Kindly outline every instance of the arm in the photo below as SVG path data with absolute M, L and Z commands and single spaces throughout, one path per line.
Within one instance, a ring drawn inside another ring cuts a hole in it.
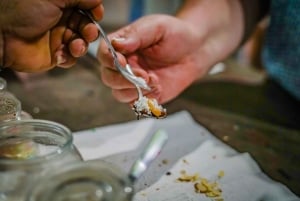
M 178 12 L 176 16 L 196 26 L 199 24 L 199 19 L 208 19 L 209 26 L 222 28 L 220 27 L 224 26 L 229 25 L 238 29 L 238 33 L 242 32 L 242 42 L 248 39 L 251 34 L 258 23 L 268 14 L 270 5 L 270 0 L 266 0 L 262 1 L 258 0 L 229 0 L 213 2 L 214 6 L 210 6 L 212 2 L 205 1 L 191 0 L 185 0 L 182 6 Z M 215 24 L 211 24 L 211 22 L 220 22 Z
M 143 77 L 152 88 L 152 92 L 145 92 L 145 95 L 157 99 L 159 103 L 164 103 L 176 97 L 184 90 L 196 80 L 206 75 L 212 66 L 228 57 L 232 53 L 239 47 L 244 36 L 245 31 L 244 10 L 240 0 L 186 0 L 182 7 L 178 12 L 176 16 L 158 15 L 152 15 L 143 17 L 129 25 L 120 29 L 110 35 L 111 38 L 118 38 L 121 40 L 112 40 L 113 44 L 116 50 L 120 52 L 119 58 L 122 63 L 128 62 L 132 66 L 135 73 Z M 101 44 L 98 52 L 101 64 L 101 76 L 104 84 L 112 88 L 113 95 L 121 102 L 131 102 L 136 99 L 136 92 L 133 85 L 127 81 L 114 69 L 109 52 L 103 43 Z
M 181 8 L 177 13 L 177 17 L 193 25 L 200 34 L 205 29 L 206 31 L 205 35 L 207 46 L 206 50 L 212 61 L 207 64 L 211 66 L 212 64 L 222 60 L 227 57 L 248 39 L 259 21 L 266 15 L 269 5 L 269 0 L 265 1 L 255 0 L 251 1 L 247 0 L 221 0 L 212 2 L 211 0 L 186 0 Z M 199 27 L 199 21 L 203 24 Z M 203 36 L 199 35 L 199 36 L 203 38 Z

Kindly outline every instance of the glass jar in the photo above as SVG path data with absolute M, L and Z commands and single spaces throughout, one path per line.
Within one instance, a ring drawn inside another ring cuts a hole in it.
M 5 79 L 1 77 L 0 78 L 0 122 L 4 122 L 14 120 L 26 119 L 30 119 L 32 118 L 31 115 L 26 112 L 22 110 L 21 103 L 13 94 L 8 91 L 7 90 L 7 83 Z
M 24 120 L 10 121 L 0 124 L 0 200 L 11 201 L 11 200 L 18 201 L 23 200 L 28 188 L 32 185 L 49 170 L 54 171 L 72 162 L 82 160 L 81 156 L 73 144 L 73 139 L 71 131 L 64 126 L 58 123 L 46 120 L 32 119 Z
M 12 94 L 5 91 L 1 91 L 0 94 L 0 122 L 4 122 L 12 120 L 19 120 L 21 115 L 22 110 L 21 107 L 21 102 L 13 95 Z
M 133 185 L 127 174 L 122 171 L 116 166 L 102 160 L 89 160 L 91 161 L 73 163 L 58 170 L 50 173 L 36 183 L 28 193 L 26 201 L 128 201 L 132 200 L 133 194 Z

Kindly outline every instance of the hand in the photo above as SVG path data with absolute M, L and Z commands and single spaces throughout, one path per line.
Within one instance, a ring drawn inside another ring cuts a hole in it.
M 131 66 L 135 74 L 144 78 L 152 89 L 151 91 L 143 91 L 147 97 L 156 98 L 160 104 L 167 102 L 177 96 L 187 87 L 198 78 L 204 76 L 211 64 L 210 57 L 207 53 L 204 45 L 205 33 L 202 34 L 193 29 L 194 27 L 177 18 L 163 15 L 152 15 L 141 18 L 132 24 L 117 31 L 109 35 L 112 40 L 113 47 L 119 52 L 118 57 L 123 66 L 128 62 Z M 130 103 L 137 98 L 137 93 L 133 85 L 123 78 L 121 75 L 113 66 L 112 58 L 105 44 L 101 43 L 98 52 L 98 57 L 101 63 L 101 74 L 103 83 L 112 88 L 112 92 L 115 98 L 121 102 Z
M 56 66 L 65 67 L 70 67 L 76 62 L 77 58 L 87 53 L 88 44 L 93 41 L 98 37 L 98 31 L 95 25 L 90 22 L 87 17 L 79 13 L 77 9 L 89 10 L 97 21 L 103 18 L 103 11 L 102 0 L 10 0 L 0 3 L 0 65 L 11 68 L 16 71 L 31 72 L 38 72 L 47 70 Z
M 119 51 L 119 59 L 124 66 L 127 61 L 133 68 L 134 73 L 146 79 L 152 90 L 144 93 L 148 97 L 157 99 L 160 104 L 167 102 L 177 96 L 197 79 L 203 77 L 213 65 L 225 59 L 240 45 L 244 31 L 244 16 L 242 6 L 240 0 L 222 0 L 212 3 L 212 0 L 185 0 L 183 5 L 175 17 L 164 15 L 155 15 L 143 17 L 129 26 L 122 28 L 109 36 L 116 50 Z M 133 85 L 123 78 L 117 70 L 113 67 L 113 62 L 105 44 L 101 43 L 98 55 L 99 59 L 102 64 L 101 69 L 101 74 L 104 84 L 112 88 L 113 94 L 118 101 L 131 103 L 138 97 Z

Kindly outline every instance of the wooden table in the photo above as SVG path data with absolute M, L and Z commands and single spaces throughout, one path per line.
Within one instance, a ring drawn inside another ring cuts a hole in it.
M 286 184 L 295 194 L 300 195 L 300 130 L 297 126 L 299 122 L 296 114 L 291 115 L 292 120 L 288 118 L 280 119 L 284 115 L 273 110 L 266 98 L 263 90 L 264 86 L 250 86 L 261 91 L 258 95 L 249 94 L 249 86 L 244 86 L 238 83 L 231 83 L 232 86 L 241 88 L 238 96 L 234 90 L 230 96 L 220 97 L 218 92 L 212 93 L 205 92 L 207 86 L 213 84 L 212 90 L 224 90 L 224 82 L 213 81 L 213 83 L 197 83 L 176 99 L 165 105 L 170 114 L 181 110 L 188 110 L 198 122 L 205 126 L 216 136 L 240 152 L 249 152 L 269 177 Z M 80 60 L 76 66 L 70 69 L 57 69 L 41 74 L 19 79 L 10 70 L 6 70 L 0 74 L 8 80 L 8 89 L 21 100 L 23 109 L 31 114 L 35 118 L 52 120 L 68 126 L 72 131 L 76 131 L 101 126 L 135 120 L 135 116 L 128 105 L 117 102 L 111 95 L 111 91 L 100 82 L 99 64 L 94 58 L 87 56 Z M 260 96 L 264 104 L 257 103 L 253 97 Z M 243 100 L 243 90 L 245 96 L 252 97 L 251 101 L 245 103 L 245 98 Z M 235 100 L 235 106 L 228 107 L 230 100 Z M 299 110 L 297 103 L 294 112 Z M 268 112 L 261 110 L 269 107 Z M 214 100 L 218 104 L 213 104 Z M 240 100 L 244 101 L 242 105 Z

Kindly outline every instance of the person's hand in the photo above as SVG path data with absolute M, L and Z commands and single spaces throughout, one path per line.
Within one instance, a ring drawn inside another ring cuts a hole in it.
M 118 58 L 124 67 L 127 61 L 131 66 L 135 74 L 144 78 L 152 89 L 151 91 L 144 91 L 145 96 L 157 99 L 159 103 L 164 103 L 177 96 L 188 86 L 198 78 L 204 75 L 212 64 L 211 57 L 206 50 L 204 43 L 205 33 L 197 33 L 194 27 L 174 17 L 163 15 L 152 15 L 141 18 L 132 24 L 117 31 L 109 35 L 112 40 L 113 47 L 118 51 Z M 101 42 L 98 52 L 98 57 L 101 64 L 101 75 L 103 83 L 112 88 L 112 92 L 115 98 L 120 102 L 131 103 L 137 98 L 137 93 L 133 84 L 123 78 L 121 74 L 113 67 L 113 62 L 110 53 L 105 44 Z
M 30 72 L 38 72 L 48 70 L 56 66 L 63 67 L 69 67 L 73 65 L 80 56 L 86 54 L 89 43 L 95 40 L 98 36 L 98 31 L 95 25 L 90 22 L 87 17 L 78 12 L 79 9 L 89 11 L 97 21 L 103 18 L 103 9 L 102 0 L 12 0 L 0 2 L 0 66 L 7 67 L 17 71 Z
M 135 22 L 109 35 L 116 50 L 119 51 L 119 60 L 124 66 L 127 61 L 131 65 L 135 74 L 143 77 L 152 88 L 152 91 L 144 91 L 144 94 L 148 97 L 157 99 L 160 104 L 164 103 L 176 97 L 193 82 L 199 78 L 203 77 L 213 65 L 221 61 L 227 57 L 240 45 L 244 30 L 244 15 L 240 0 L 222 0 L 212 3 L 212 0 L 186 0 L 185 2 L 175 17 L 164 15 L 149 15 L 141 18 Z M 98 57 L 101 63 L 101 74 L 103 83 L 112 88 L 112 92 L 116 99 L 122 102 L 131 103 L 138 97 L 133 85 L 123 78 L 119 72 L 114 68 L 111 56 L 107 48 L 104 43 L 100 43 Z

